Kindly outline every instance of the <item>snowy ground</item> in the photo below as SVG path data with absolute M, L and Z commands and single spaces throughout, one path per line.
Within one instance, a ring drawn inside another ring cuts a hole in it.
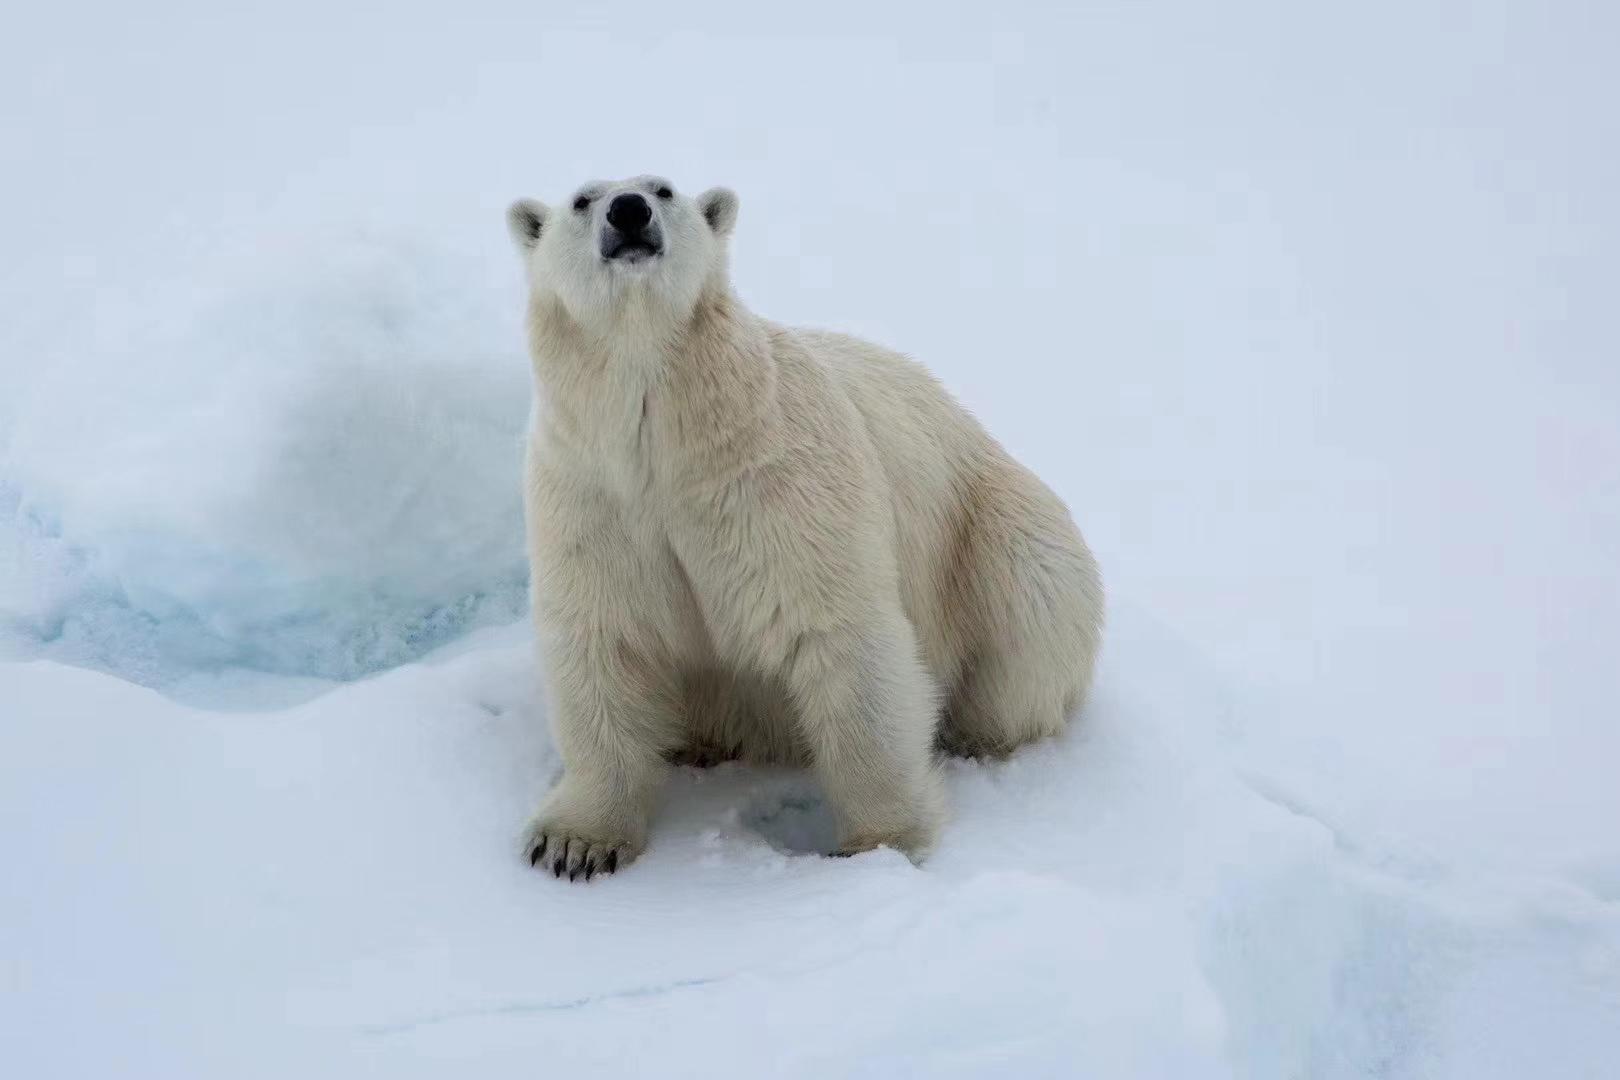
M 826 844 L 826 813 L 804 777 L 731 768 L 682 774 L 670 787 L 649 854 L 623 875 L 574 889 L 535 875 L 516 854 L 512 832 L 553 763 L 532 701 L 528 642 L 515 630 L 484 632 L 457 655 L 342 688 L 286 712 L 227 715 L 190 709 L 108 676 L 41 662 L 12 670 L 26 722 L 2 733 L 10 891 L 4 898 L 20 1001 L 6 1010 L 20 1075 L 355 1075 L 424 1075 L 647 1068 L 683 1075 L 1004 1075 L 1003 1070 L 1106 1076 L 1602 1075 L 1620 1014 L 1620 905 L 1562 880 L 1490 878 L 1364 846 L 1300 794 L 1230 765 L 1211 731 L 1227 703 L 1218 687 L 1165 660 L 1176 653 L 1148 624 L 1125 616 L 1116 627 L 1116 657 L 1083 734 L 995 767 L 955 766 L 951 786 L 957 821 L 925 869 L 887 851 L 844 861 L 796 854 Z
M 567 13 L 502 3 L 353 15 L 292 2 L 255 15 L 204 4 L 32 8 L 0 39 L 0 185 L 12 205 L 0 271 L 0 1061 L 24 1076 L 612 1074 L 739 1075 L 1609 1077 L 1620 1064 L 1620 393 L 1620 117 L 1609 53 L 1620 21 L 1600 4 L 1369 4 L 1331 12 L 1249 3 L 818 9 L 804 26 L 767 13 L 627 4 Z M 570 888 L 533 873 L 516 854 L 517 829 L 556 769 L 533 679 L 515 472 L 529 389 L 502 209 L 517 194 L 556 198 L 582 179 L 652 170 L 742 193 L 735 271 L 743 297 L 777 319 L 858 331 L 921 357 L 1069 502 L 1105 566 L 1112 615 L 1098 694 L 1072 735 L 1001 765 L 952 767 L 953 824 L 922 868 L 888 852 L 826 860 L 827 813 L 805 776 L 728 767 L 673 779 L 647 856 L 621 876 Z

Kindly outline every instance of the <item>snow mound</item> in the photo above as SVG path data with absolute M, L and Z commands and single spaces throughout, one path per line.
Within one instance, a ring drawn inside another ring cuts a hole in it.
M 520 447 L 530 390 L 508 290 L 490 287 L 480 267 L 383 239 L 346 237 L 221 265 L 255 267 L 196 293 L 181 285 L 100 313 L 94 331 L 32 386 L 0 449 L 0 626 L 15 652 L 51 655 L 164 687 L 185 676 L 236 668 L 328 679 L 350 679 L 410 660 L 468 628 L 520 615 L 527 600 L 519 490 Z

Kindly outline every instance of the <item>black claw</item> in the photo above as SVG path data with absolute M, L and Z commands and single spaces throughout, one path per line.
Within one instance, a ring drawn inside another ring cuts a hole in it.
M 617 850 L 615 849 L 609 852 L 603 865 L 603 869 L 605 873 L 611 873 L 615 871 L 617 866 L 618 858 Z
M 531 851 L 530 861 L 531 867 L 535 866 L 538 862 L 543 850 L 542 848 L 537 848 Z
M 569 879 L 571 882 L 575 881 L 580 869 L 578 865 L 571 867 L 568 874 Z
M 585 865 L 584 872 L 585 881 L 590 882 L 596 871 L 596 865 L 593 861 Z
M 553 865 L 553 872 L 555 877 L 560 879 L 566 861 L 564 856 L 559 856 L 555 861 Z
M 543 834 L 539 845 L 534 856 L 534 860 L 544 857 L 549 841 L 549 836 Z

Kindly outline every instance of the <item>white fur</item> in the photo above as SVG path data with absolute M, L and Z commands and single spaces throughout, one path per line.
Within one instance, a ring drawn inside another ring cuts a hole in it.
M 936 752 L 1003 755 L 1024 742 L 1059 732 L 1084 699 L 1099 641 L 1103 600 L 1095 563 L 1059 498 L 1001 448 L 918 364 L 850 336 L 785 329 L 747 312 L 730 288 L 726 239 L 736 219 L 737 197 L 725 190 L 659 199 L 660 179 L 589 185 L 590 207 L 517 202 L 508 215 L 531 281 L 528 326 L 538 397 L 527 457 L 526 503 L 537 624 L 547 667 L 551 717 L 566 771 L 524 835 L 530 859 L 569 877 L 622 867 L 644 847 L 651 808 L 670 761 L 739 757 L 813 764 L 839 817 L 846 852 L 888 843 L 919 858 L 932 845 L 944 812 Z M 634 266 L 604 261 L 597 248 L 610 198 L 632 190 L 646 195 L 665 241 L 663 254 Z

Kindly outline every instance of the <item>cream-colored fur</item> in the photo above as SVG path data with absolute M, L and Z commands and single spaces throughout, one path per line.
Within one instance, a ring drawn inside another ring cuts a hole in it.
M 944 813 L 937 752 L 996 755 L 1061 730 L 1086 693 L 1101 632 L 1102 594 L 1095 563 L 1059 498 L 1008 455 L 917 363 L 846 335 L 786 329 L 751 314 L 731 290 L 726 247 L 738 201 L 722 188 L 691 200 L 645 177 L 583 188 L 588 206 L 514 203 L 508 219 L 530 275 L 528 327 L 538 394 L 527 456 L 526 505 L 537 623 L 547 670 L 551 717 L 565 772 L 525 832 L 525 853 L 557 874 L 589 876 L 622 867 L 645 847 L 650 812 L 670 761 L 739 757 L 812 764 L 837 814 L 846 852 L 888 843 L 919 858 L 931 846 Z M 663 252 L 631 264 L 602 257 L 606 206 L 619 194 L 640 192 L 651 206 Z

